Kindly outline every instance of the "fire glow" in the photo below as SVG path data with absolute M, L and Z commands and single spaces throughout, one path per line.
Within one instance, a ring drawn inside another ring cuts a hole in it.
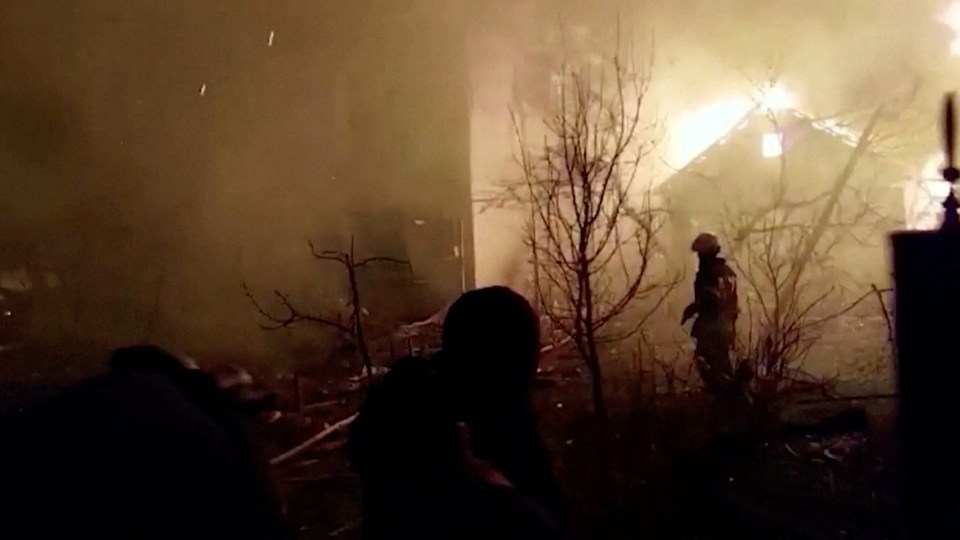
M 736 127 L 752 110 L 759 109 L 777 112 L 790 109 L 795 106 L 795 99 L 792 93 L 779 83 L 760 90 L 755 96 L 745 95 L 729 97 L 689 112 L 678 119 L 671 132 L 668 162 L 674 168 L 681 169 Z
M 953 31 L 954 37 L 950 45 L 950 53 L 954 56 L 960 56 L 960 2 L 953 2 L 938 20 Z
M 782 86 L 774 85 L 754 96 L 744 95 L 729 97 L 689 111 L 678 119 L 671 130 L 668 163 L 672 168 L 682 169 L 740 125 L 751 111 L 784 111 L 794 109 L 796 101 L 793 95 Z M 942 204 L 951 187 L 941 178 L 940 169 L 943 160 L 939 155 L 928 159 L 917 178 L 904 184 L 905 223 L 908 229 L 919 230 L 931 230 L 939 228 L 943 209 Z M 814 127 L 837 137 L 849 146 L 856 146 L 860 137 L 857 131 L 834 119 L 813 120 Z M 763 158 L 775 158 L 783 153 L 782 139 L 778 133 L 769 133 L 764 136 L 759 149 Z M 960 55 L 960 3 L 958 1 L 943 20 L 957 30 L 954 54 Z

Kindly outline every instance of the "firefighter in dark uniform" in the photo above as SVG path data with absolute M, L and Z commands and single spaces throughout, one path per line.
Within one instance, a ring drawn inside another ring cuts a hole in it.
M 691 334 L 696 341 L 695 360 L 701 378 L 707 390 L 716 396 L 726 395 L 730 391 L 735 391 L 731 358 L 735 343 L 735 328 L 738 311 L 737 286 L 737 277 L 724 258 L 718 257 L 721 249 L 717 236 L 703 232 L 693 241 L 692 249 L 699 256 L 699 266 L 694 285 L 695 300 L 683 311 L 682 325 L 691 318 L 696 317 Z

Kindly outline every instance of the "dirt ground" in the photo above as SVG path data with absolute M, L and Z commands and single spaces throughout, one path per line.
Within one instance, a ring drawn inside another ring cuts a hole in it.
M 596 419 L 590 411 L 589 391 L 574 359 L 554 359 L 546 365 L 535 395 L 542 431 L 554 455 L 556 470 L 572 502 L 577 539 L 672 538 L 892 539 L 903 536 L 893 478 L 895 401 L 890 398 L 830 401 L 819 395 L 797 395 L 778 409 L 769 430 L 747 433 L 714 417 L 710 397 L 695 391 L 653 395 L 648 386 L 636 394 L 610 383 L 612 458 L 601 456 Z M 335 439 L 300 463 L 277 471 L 293 521 L 297 524 L 302 539 L 357 538 L 360 515 L 358 486 L 339 450 L 343 439 Z M 841 364 L 823 357 L 811 359 L 813 366 L 836 378 L 836 391 L 848 396 L 892 393 L 892 373 L 878 322 L 849 320 L 843 334 L 826 338 L 817 353 L 825 356 L 843 352 L 858 359 Z M 328 424 L 351 413 L 352 404 L 325 413 Z
M 903 536 L 894 484 L 892 421 L 896 404 L 891 398 L 803 403 L 809 397 L 799 396 L 777 410 L 778 425 L 793 428 L 745 433 L 716 419 L 708 397 L 695 391 L 653 395 L 650 385 L 635 392 L 611 383 L 611 454 L 603 458 L 586 382 L 571 359 L 557 359 L 546 367 L 535 395 L 543 433 L 554 454 L 556 470 L 574 507 L 577 539 L 666 538 L 894 539 Z M 357 538 L 360 521 L 359 486 L 343 455 L 344 436 L 337 434 L 274 471 L 299 539 Z M 839 374 L 837 392 L 849 396 L 891 391 L 892 377 L 879 320 L 844 320 L 846 326 L 823 340 L 812 367 Z M 4 376 L 0 382 L 0 413 L 11 414 L 76 379 L 103 368 L 104 352 L 89 348 L 85 354 L 67 353 L 65 348 L 4 353 Z M 255 433 L 267 456 L 275 456 L 356 410 L 363 390 L 339 374 L 334 378 L 301 380 L 301 400 L 312 405 L 308 414 L 287 414 L 257 425 Z M 264 371 L 262 382 L 280 391 L 291 409 L 292 377 Z M 841 420 L 826 427 L 817 423 L 840 416 Z
M 595 418 L 586 411 L 586 386 L 576 382 L 566 382 L 541 389 L 536 396 L 544 434 L 554 454 L 556 469 L 575 509 L 576 538 L 689 538 L 878 539 L 902 537 L 892 476 L 892 432 L 893 404 L 885 400 L 807 405 L 793 404 L 784 411 L 791 425 L 812 425 L 778 433 L 752 434 L 718 432 L 710 413 L 709 399 L 697 394 L 660 398 L 655 406 L 613 419 L 614 458 L 600 461 Z M 340 452 L 342 439 L 334 438 L 296 463 L 277 470 L 289 512 L 302 539 L 357 538 L 360 515 L 359 486 Z M 825 418 L 845 415 L 847 419 L 827 428 L 813 426 Z

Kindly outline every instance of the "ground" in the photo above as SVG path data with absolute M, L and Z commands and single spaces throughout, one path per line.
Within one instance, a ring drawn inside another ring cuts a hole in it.
M 535 395 L 544 435 L 554 454 L 556 470 L 573 503 L 577 538 L 687 538 L 878 539 L 902 537 L 892 479 L 892 435 L 893 399 L 876 399 L 806 402 L 811 396 L 796 396 L 777 410 L 777 422 L 763 432 L 746 432 L 715 419 L 708 396 L 695 391 L 653 394 L 649 381 L 640 389 L 610 383 L 612 453 L 602 454 L 596 418 L 590 410 L 589 390 L 574 358 L 551 358 L 544 367 Z M 338 434 L 275 470 L 291 521 L 296 525 L 299 539 L 356 538 L 360 521 L 359 486 L 342 453 L 343 437 Z M 890 392 L 890 362 L 882 357 L 884 337 L 877 320 L 857 318 L 845 321 L 836 334 L 825 337 L 811 368 L 841 374 L 840 391 L 848 395 Z M 276 455 L 355 411 L 363 395 L 362 385 L 341 375 L 301 379 L 301 401 L 311 404 L 306 414 L 285 414 L 257 424 L 256 434 L 267 456 Z M 104 352 L 68 353 L 64 346 L 46 350 L 26 349 L 3 353 L 5 373 L 0 390 L 2 412 L 10 414 L 101 366 Z M 263 382 L 279 390 L 292 410 L 293 378 L 262 370 Z M 824 426 L 822 419 L 840 416 L 840 420 Z
M 788 406 L 791 424 L 812 425 L 827 417 L 855 412 L 832 428 L 811 427 L 764 435 L 718 434 L 711 424 L 708 399 L 698 394 L 662 397 L 655 406 L 640 413 L 614 418 L 615 457 L 600 461 L 595 419 L 586 407 L 587 387 L 572 380 L 541 389 L 536 396 L 544 433 L 555 455 L 555 467 L 573 503 L 578 538 L 796 538 L 880 539 L 900 537 L 896 500 L 891 479 L 891 403 L 887 400 Z M 355 538 L 360 515 L 357 497 L 359 487 L 338 449 L 343 440 L 333 439 L 322 449 L 277 472 L 288 504 L 288 511 L 300 530 L 300 539 Z M 864 421 L 855 413 L 865 410 Z
M 576 538 L 688 538 L 879 539 L 903 536 L 892 477 L 894 401 L 887 396 L 892 392 L 892 373 L 886 345 L 886 328 L 881 316 L 845 317 L 824 337 L 807 368 L 822 376 L 836 377 L 837 391 L 847 396 L 882 396 L 857 400 L 827 400 L 819 395 L 798 395 L 782 405 L 765 433 L 745 433 L 734 427 L 719 425 L 711 413 L 710 398 L 696 391 L 652 394 L 649 381 L 637 392 L 611 381 L 613 458 L 600 457 L 596 419 L 590 411 L 589 390 L 575 359 L 547 358 L 535 396 L 542 430 L 555 456 L 555 468 L 575 507 Z M 360 517 L 357 495 L 358 486 L 337 448 L 336 438 L 327 449 L 313 454 L 310 461 L 278 471 L 292 515 L 304 538 L 355 538 Z M 349 414 L 352 404 L 326 413 L 328 423 Z M 676 371 L 687 373 L 682 364 Z

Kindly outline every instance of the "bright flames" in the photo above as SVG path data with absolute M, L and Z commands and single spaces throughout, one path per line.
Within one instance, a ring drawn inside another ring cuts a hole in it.
M 794 96 L 785 88 L 782 85 L 776 84 L 761 90 L 756 100 L 759 106 L 765 110 L 774 111 L 781 111 L 790 109 L 795 107 L 796 100 Z
M 736 127 L 750 111 L 756 108 L 773 111 L 787 110 L 795 106 L 795 98 L 783 85 L 776 84 L 760 90 L 756 96 L 745 95 L 728 98 L 694 110 L 682 115 L 674 125 L 669 138 L 668 164 L 675 169 L 681 169 Z
M 783 139 L 781 133 L 769 133 L 764 135 L 762 141 L 762 156 L 766 158 L 773 158 L 781 156 L 783 153 Z

